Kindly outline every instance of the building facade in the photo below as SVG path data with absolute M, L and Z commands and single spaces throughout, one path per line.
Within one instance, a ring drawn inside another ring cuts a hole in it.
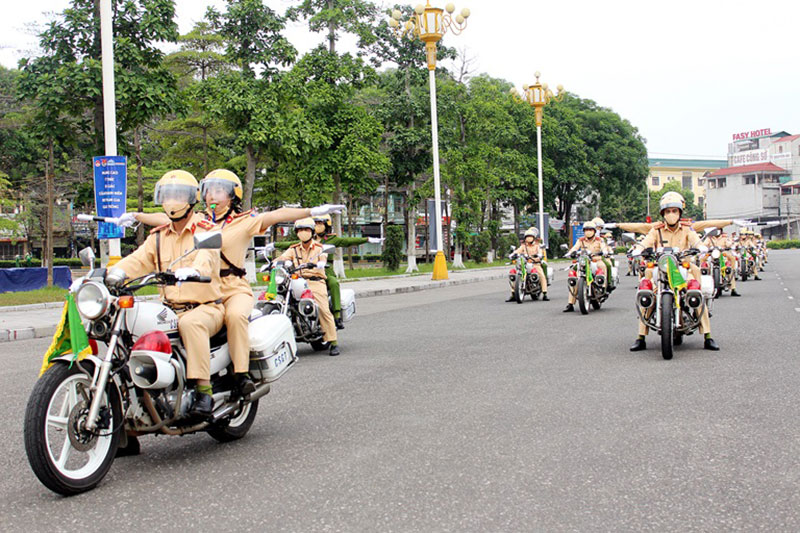
M 704 208 L 706 197 L 706 193 L 702 181 L 707 174 L 727 166 L 725 159 L 671 159 L 649 158 L 649 166 L 648 187 L 649 191 L 658 191 L 670 182 L 678 182 L 682 188 L 691 190 L 694 195 L 695 203 Z

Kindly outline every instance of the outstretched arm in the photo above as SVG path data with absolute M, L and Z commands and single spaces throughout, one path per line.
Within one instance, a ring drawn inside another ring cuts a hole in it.
M 269 227 L 282 222 L 293 222 L 302 218 L 311 217 L 311 208 L 280 208 L 275 210 L 266 212 L 258 215 L 258 219 L 260 222 L 260 226 L 258 226 L 258 233 L 263 234 Z

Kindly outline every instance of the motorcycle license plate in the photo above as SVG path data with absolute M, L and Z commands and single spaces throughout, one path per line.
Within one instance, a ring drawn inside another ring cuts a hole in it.
M 283 344 L 281 348 L 276 353 L 266 359 L 268 371 L 273 374 L 285 369 L 292 361 L 293 357 L 290 346 L 287 344 Z

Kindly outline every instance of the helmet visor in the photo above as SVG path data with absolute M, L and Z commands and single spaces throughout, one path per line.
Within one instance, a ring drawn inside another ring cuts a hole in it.
M 235 194 L 234 190 L 236 185 L 230 180 L 219 178 L 204 178 L 200 183 L 200 190 L 201 196 L 205 202 L 205 200 L 209 192 L 215 195 L 222 193 L 222 194 L 226 194 L 229 199 L 233 199 Z
M 187 203 L 193 206 L 197 201 L 197 187 L 187 184 L 168 183 L 157 185 L 154 192 L 154 204 L 161 205 L 168 201 Z

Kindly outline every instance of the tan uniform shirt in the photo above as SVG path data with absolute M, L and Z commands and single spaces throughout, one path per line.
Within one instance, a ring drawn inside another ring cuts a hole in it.
M 154 228 L 144 243 L 132 253 L 114 266 L 124 271 L 129 278 L 136 278 L 159 270 L 159 255 L 156 248 L 156 241 L 160 240 L 160 269 L 164 272 L 168 267 L 173 271 L 185 267 L 195 268 L 201 275 L 212 277 L 211 283 L 199 283 L 185 282 L 178 285 L 160 287 L 161 296 L 163 300 L 174 303 L 208 303 L 221 299 L 219 271 L 220 267 L 219 250 L 197 250 L 170 267 L 171 263 L 186 252 L 194 247 L 193 234 L 197 225 L 190 221 L 179 235 L 171 224 Z M 156 237 L 160 232 L 160 239 Z
M 531 245 L 528 245 L 524 242 L 519 248 L 515 250 L 514 254 L 524 254 L 530 257 L 536 255 L 543 256 L 539 242 Z M 542 260 L 542 256 L 536 260 L 538 262 Z
M 669 247 L 684 250 L 691 248 L 697 244 L 700 240 L 699 236 L 691 227 L 689 221 L 681 221 L 673 231 L 663 223 L 659 223 L 654 226 L 639 245 L 641 248 L 656 248 Z
M 302 243 L 298 243 L 290 246 L 277 260 L 292 260 L 295 266 L 302 263 L 306 263 L 310 262 L 315 264 L 327 260 L 327 254 L 322 253 L 323 245 L 312 240 L 311 244 L 308 249 L 304 248 Z M 324 269 L 315 268 L 311 269 L 304 269 L 299 273 L 306 278 L 316 277 L 326 279 Z
M 196 213 L 192 222 L 197 223 L 197 231 L 222 231 L 223 238 L 220 259 L 222 255 L 236 267 L 244 269 L 245 258 L 253 236 L 260 234 L 262 221 L 255 210 L 231 215 L 225 219 L 219 220 L 215 224 L 206 213 Z M 250 285 L 246 278 L 233 275 L 221 276 L 223 298 L 226 298 L 233 294 L 244 292 L 253 293 Z M 231 268 L 222 258 L 220 269 L 227 270 Z
M 726 249 L 730 247 L 731 243 L 726 234 L 722 234 L 715 237 L 707 237 L 703 240 L 708 246 L 713 247 L 717 247 L 721 249 Z
M 591 253 L 609 252 L 610 251 L 604 240 L 596 235 L 591 239 L 584 237 L 580 237 L 573 247 L 568 251 L 571 253 L 582 249 L 586 249 Z

